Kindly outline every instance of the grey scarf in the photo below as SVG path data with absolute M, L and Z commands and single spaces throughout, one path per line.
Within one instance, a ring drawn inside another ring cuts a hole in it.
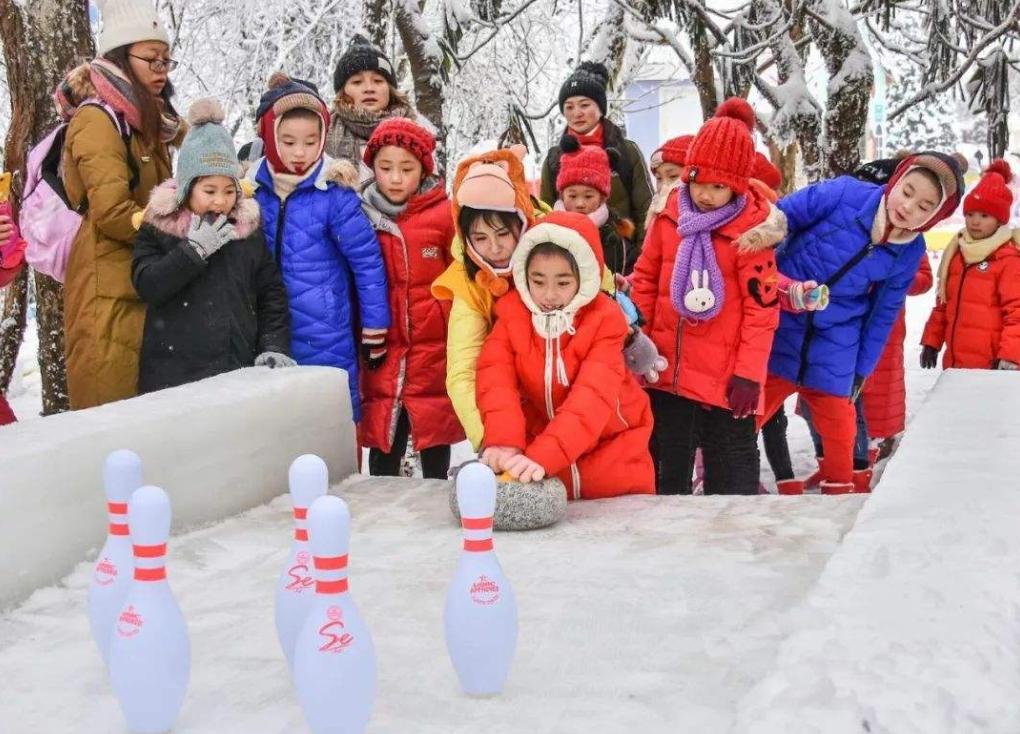
M 398 104 L 380 112 L 375 112 L 353 107 L 347 104 L 335 103 L 331 111 L 332 118 L 330 128 L 327 136 L 325 150 L 332 158 L 345 159 L 360 165 L 362 156 L 361 151 L 376 128 L 383 120 L 393 117 L 414 119 L 416 115 L 413 110 L 406 106 Z
M 395 221 L 399 216 L 407 207 L 407 202 L 400 204 L 395 204 L 385 197 L 379 190 L 376 182 L 372 179 L 363 189 L 361 194 L 363 201 L 371 207 L 379 212 L 392 221 Z

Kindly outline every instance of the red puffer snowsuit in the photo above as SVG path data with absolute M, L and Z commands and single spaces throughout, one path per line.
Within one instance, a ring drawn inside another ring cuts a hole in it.
M 946 302 L 936 305 L 930 316 L 922 337 L 922 344 L 939 350 L 945 344 L 946 348 L 942 363 L 944 368 L 992 369 L 1000 359 L 1020 365 L 1020 250 L 1013 244 L 1007 241 L 982 262 L 966 265 L 962 254 L 958 251 L 950 262 L 946 284 Z
M 653 221 L 631 278 L 632 288 L 631 297 L 646 320 L 644 330 L 670 364 L 657 383 L 647 386 L 728 410 L 727 390 L 731 376 L 736 375 L 755 382 L 764 388 L 773 336 L 779 321 L 778 279 L 773 248 L 785 234 L 785 220 L 754 186 L 747 190 L 747 205 L 734 219 L 713 233 L 714 252 L 724 280 L 725 295 L 722 310 L 713 318 L 697 324 L 680 319 L 671 302 L 670 283 L 681 241 L 677 228 L 679 188 L 673 191 L 664 208 Z M 760 397 L 757 412 L 761 412 L 763 405 Z
M 495 326 L 485 342 L 478 362 L 476 388 L 484 429 L 484 446 L 513 446 L 565 483 L 569 499 L 594 499 L 634 493 L 654 493 L 655 476 L 648 448 L 653 422 L 648 398 L 624 364 L 623 349 L 629 328 L 616 301 L 599 290 L 603 260 L 598 230 L 585 215 L 554 211 L 524 235 L 511 260 L 517 289 L 497 301 Z M 529 251 L 541 242 L 552 242 L 570 251 L 579 267 L 581 285 L 578 293 L 564 309 L 543 315 L 527 291 L 525 265 Z
M 905 427 L 906 398 L 904 360 L 904 343 L 906 336 L 905 307 L 894 323 L 885 347 L 872 375 L 868 379 L 862 392 L 864 412 L 869 438 L 887 438 L 901 433 Z M 908 293 L 911 296 L 923 294 L 932 287 L 933 274 L 927 257 L 923 257 Z
M 367 206 L 366 211 L 376 231 L 386 269 L 392 322 L 387 334 L 387 356 L 381 368 L 361 371 L 362 411 L 359 436 L 363 446 L 390 452 L 400 408 L 407 408 L 415 450 L 464 441 L 464 432 L 455 414 L 446 389 L 446 348 L 449 302 L 437 300 L 431 293 L 431 284 L 451 263 L 450 246 L 455 230 L 444 184 L 440 181 L 426 193 L 414 196 L 395 222 Z

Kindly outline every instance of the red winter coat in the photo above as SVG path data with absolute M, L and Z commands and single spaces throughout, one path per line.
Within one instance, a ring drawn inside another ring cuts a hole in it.
M 552 241 L 571 252 L 580 269 L 582 287 L 573 301 L 555 316 L 546 316 L 552 323 L 549 339 L 540 334 L 532 318 L 548 324 L 526 290 L 511 292 L 497 302 L 495 327 L 486 340 L 477 365 L 477 401 L 484 425 L 484 446 L 513 446 L 564 482 L 570 499 L 593 499 L 633 493 L 654 493 L 654 469 L 648 450 L 653 421 L 648 398 L 624 364 L 623 349 L 629 328 L 616 301 L 598 289 L 603 262 L 598 230 L 585 215 L 554 211 L 524 235 L 512 258 L 515 284 L 525 283 L 524 266 L 528 253 L 536 244 Z M 567 321 L 556 325 L 557 317 Z
M 0 394 L 0 426 L 7 425 L 16 422 L 15 415 L 4 395 Z
M 981 263 L 966 265 L 960 251 L 954 255 L 946 276 L 946 303 L 935 305 L 922 336 L 922 344 L 937 349 L 946 346 L 943 362 L 943 368 L 991 369 L 1000 358 L 1020 365 L 1020 249 L 1008 242 L 999 247 Z
M 679 188 L 672 192 L 663 210 L 654 219 L 631 277 L 633 301 L 646 320 L 644 330 L 670 364 L 657 383 L 648 385 L 704 404 L 729 409 L 726 393 L 731 376 L 736 375 L 764 386 L 773 336 L 779 321 L 778 281 L 773 247 L 785 234 L 785 220 L 755 187 L 750 187 L 746 207 L 736 218 L 713 233 L 715 255 L 723 276 L 725 292 L 722 309 L 714 318 L 697 324 L 681 320 L 671 302 L 670 283 L 681 240 L 677 230 Z M 743 245 L 734 242 L 746 233 Z M 761 412 L 763 405 L 760 398 L 757 412 Z
M 901 433 L 905 427 L 905 398 L 904 342 L 906 335 L 905 307 L 894 323 L 885 347 L 873 372 L 866 383 L 862 394 L 865 420 L 870 438 L 886 438 Z M 910 296 L 923 294 L 932 287 L 933 275 L 927 256 L 923 258 L 908 292 Z
M 392 324 L 387 333 L 387 356 L 380 369 L 361 371 L 362 411 L 359 435 L 363 446 L 391 451 L 399 410 L 406 407 L 415 450 L 464 441 L 463 430 L 455 414 L 446 389 L 446 349 L 449 302 L 437 300 L 431 293 L 431 283 L 443 273 L 451 261 L 450 246 L 454 232 L 451 209 L 441 180 L 428 192 L 412 197 L 395 222 L 369 207 L 367 213 L 375 228 L 387 273 Z

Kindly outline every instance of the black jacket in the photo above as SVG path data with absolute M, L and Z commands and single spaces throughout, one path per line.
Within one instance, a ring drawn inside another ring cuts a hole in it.
M 258 218 L 258 207 L 252 199 L 242 199 L 231 215 L 240 238 L 229 242 L 206 261 L 188 244 L 186 234 L 191 215 L 187 210 L 160 214 L 161 193 L 157 188 L 134 243 L 132 282 L 141 299 L 148 304 L 142 343 L 139 372 L 139 394 L 188 383 L 251 365 L 260 353 L 270 351 L 289 354 L 289 303 L 279 271 L 265 244 Z

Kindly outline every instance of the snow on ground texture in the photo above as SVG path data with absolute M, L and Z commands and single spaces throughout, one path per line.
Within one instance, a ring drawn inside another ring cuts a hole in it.
M 952 371 L 945 373 L 912 424 L 894 460 L 800 612 L 800 629 L 781 646 L 777 665 L 742 705 L 736 731 L 745 734 L 983 734 L 1016 734 L 1020 729 L 1020 550 L 1018 477 L 1020 473 L 1020 423 L 1015 419 L 1020 402 L 1020 383 L 1015 374 L 989 371 Z
M 374 734 L 541 733 L 725 732 L 741 696 L 770 669 L 779 641 L 790 633 L 783 612 L 801 601 L 858 512 L 862 498 L 700 497 L 637 497 L 573 504 L 566 520 L 553 528 L 521 534 L 497 534 L 497 552 L 518 596 L 520 627 L 518 654 L 503 698 L 468 700 L 460 692 L 445 650 L 441 621 L 446 590 L 459 553 L 460 531 L 448 509 L 444 482 L 354 479 L 338 489 L 351 505 L 354 520 L 351 569 L 352 591 L 371 629 L 379 656 L 379 698 L 370 731 Z M 291 524 L 287 497 L 207 529 L 170 539 L 169 579 L 190 626 L 193 660 L 191 685 L 175 734 L 271 734 L 306 731 L 277 642 L 273 620 L 273 585 L 286 556 Z M 122 718 L 89 635 L 85 601 L 91 566 L 83 563 L 61 587 L 46 588 L 0 619 L 0 674 L 6 687 L 0 701 L 0 730 L 6 734 L 123 732 Z M 46 704 L 59 691 L 60 707 Z

